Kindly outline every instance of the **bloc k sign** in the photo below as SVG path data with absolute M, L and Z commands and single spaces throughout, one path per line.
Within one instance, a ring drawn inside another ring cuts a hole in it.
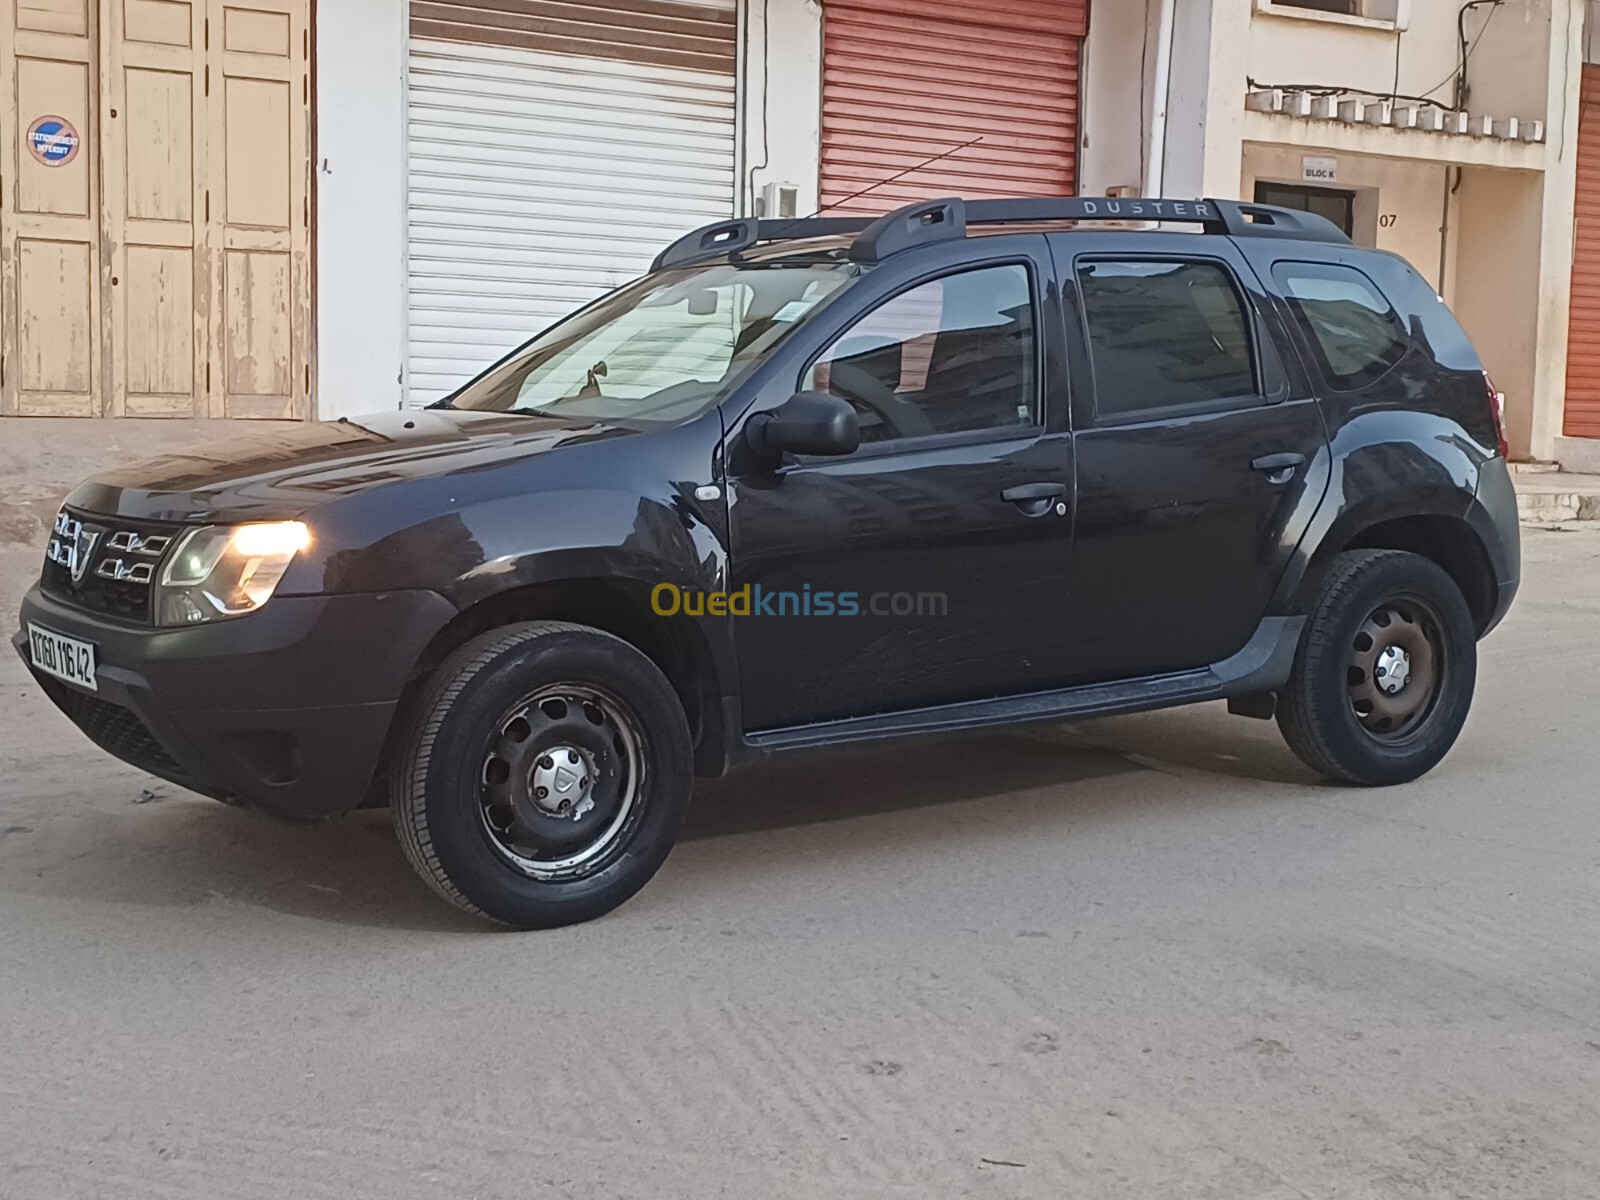
M 799 591 L 773 591 L 751 583 L 733 592 L 707 592 L 662 582 L 652 590 L 652 609 L 658 616 L 769 617 L 858 617 L 864 615 L 906 617 L 948 617 L 948 595 L 937 592 L 877 592 L 865 597 L 857 591 L 814 590 L 807 584 Z

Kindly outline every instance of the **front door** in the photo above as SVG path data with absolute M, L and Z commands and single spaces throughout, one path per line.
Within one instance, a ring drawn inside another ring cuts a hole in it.
M 1066 239 L 1057 243 L 1064 275 L 1070 270 L 1079 318 L 1071 322 L 1080 365 L 1075 444 L 1078 480 L 1071 657 L 1074 679 L 1082 682 L 1174 672 L 1218 663 L 1243 648 L 1257 627 L 1327 485 L 1327 440 L 1318 404 L 1310 397 L 1292 397 L 1262 314 L 1267 311 L 1249 269 L 1224 245 L 1205 255 L 1070 253 L 1076 248 Z
M 734 589 L 751 588 L 752 614 L 734 618 L 746 730 L 760 730 L 1038 690 L 1056 685 L 1064 662 L 1069 551 L 1070 444 L 1066 432 L 1047 429 L 1044 339 L 1060 337 L 1040 316 L 1050 269 L 1037 253 L 968 266 L 902 287 L 838 333 L 795 381 L 800 389 L 830 390 L 856 407 L 863 429 L 862 449 L 845 458 L 793 461 L 774 473 L 753 473 L 730 481 Z M 1042 238 L 1007 239 L 1044 251 Z

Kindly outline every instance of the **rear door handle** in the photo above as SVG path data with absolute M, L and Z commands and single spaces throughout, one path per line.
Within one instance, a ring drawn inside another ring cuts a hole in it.
M 1066 496 L 1067 487 L 1060 483 L 1033 483 L 1012 487 L 1002 492 L 1002 499 L 1007 503 L 1022 504 L 1060 498 Z
M 1269 483 L 1282 484 L 1289 482 L 1306 461 L 1305 455 L 1293 452 L 1286 452 L 1259 457 L 1251 462 L 1252 469 L 1267 475 Z

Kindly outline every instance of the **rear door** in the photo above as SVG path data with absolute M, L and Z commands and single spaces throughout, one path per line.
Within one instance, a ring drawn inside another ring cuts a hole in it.
M 1256 278 L 1229 241 L 1158 234 L 1108 241 L 1065 233 L 1052 239 L 1069 311 L 1074 367 L 1074 449 L 1078 478 L 1069 651 L 1075 681 L 1123 678 L 1195 668 L 1224 660 L 1245 647 L 1327 487 L 1327 437 L 1317 402 L 1291 387 L 1275 343 L 1276 319 Z

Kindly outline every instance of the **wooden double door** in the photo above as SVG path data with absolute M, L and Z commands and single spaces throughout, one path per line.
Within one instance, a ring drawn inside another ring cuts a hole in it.
M 292 418 L 306 415 L 310 388 L 309 125 L 309 0 L 0 0 L 0 409 L 0 415 L 232 417 Z

